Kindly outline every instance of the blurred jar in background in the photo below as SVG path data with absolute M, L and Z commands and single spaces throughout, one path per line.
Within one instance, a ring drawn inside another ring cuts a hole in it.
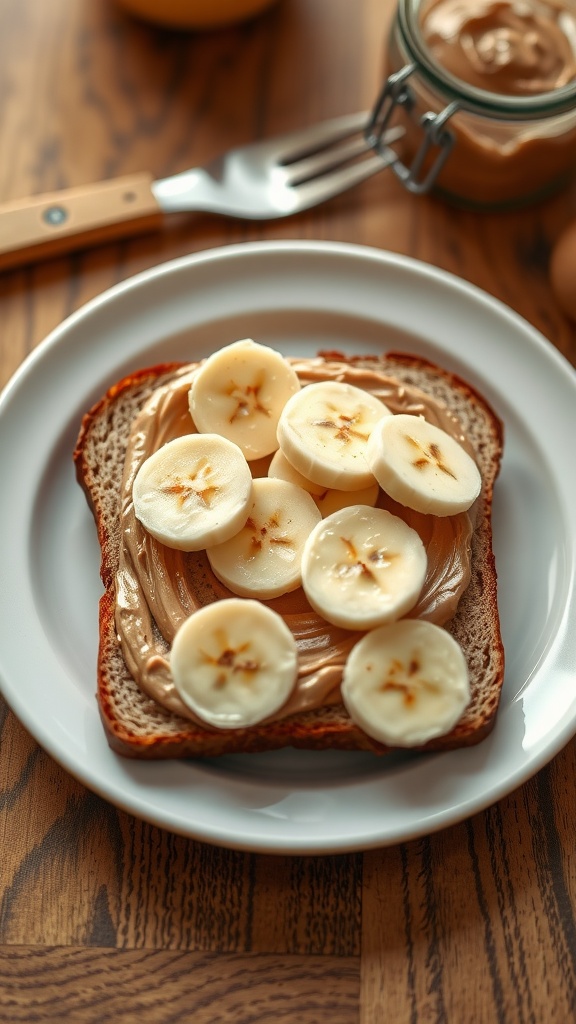
M 394 170 L 409 190 L 419 194 L 433 188 L 447 197 L 473 207 L 513 206 L 533 200 L 552 192 L 576 174 L 576 0 L 400 0 L 388 42 L 386 74 L 388 78 L 373 115 L 371 130 L 374 142 L 390 123 L 403 123 L 407 129 L 404 144 Z
M 272 6 L 278 0 L 115 0 L 127 12 L 145 20 L 165 27 L 177 29 L 207 29 L 221 27 L 253 17 Z

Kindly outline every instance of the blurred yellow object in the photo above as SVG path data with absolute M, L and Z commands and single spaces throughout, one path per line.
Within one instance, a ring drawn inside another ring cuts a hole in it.
M 117 3 L 129 13 L 157 24 L 173 28 L 206 29 L 222 26 L 255 16 L 273 4 L 277 0 L 117 0 Z

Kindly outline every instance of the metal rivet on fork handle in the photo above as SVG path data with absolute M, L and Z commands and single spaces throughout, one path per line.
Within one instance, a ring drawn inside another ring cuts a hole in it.
M 423 138 L 420 146 L 409 167 L 398 158 L 391 164 L 392 169 L 407 190 L 415 194 L 425 194 L 431 190 L 455 143 L 456 137 L 450 129 L 445 127 L 446 123 L 459 108 L 458 102 L 452 102 L 439 113 L 426 112 L 420 119 L 420 125 L 423 131 Z M 383 135 L 389 128 L 392 117 L 397 108 L 404 108 L 409 114 L 415 109 L 415 100 L 407 81 L 416 69 L 416 64 L 410 64 L 389 76 L 382 89 L 375 104 L 365 131 L 365 139 L 378 153 L 381 148 Z M 438 148 L 438 153 L 435 160 L 424 177 L 420 177 L 425 160 L 431 147 Z
M 68 218 L 67 210 L 63 206 L 57 205 L 52 205 L 47 207 L 42 214 L 42 218 L 44 221 L 52 226 L 57 226 L 64 223 Z

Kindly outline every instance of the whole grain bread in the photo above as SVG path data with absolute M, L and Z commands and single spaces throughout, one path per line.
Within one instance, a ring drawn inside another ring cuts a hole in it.
M 124 756 L 138 758 L 210 757 L 229 752 L 258 752 L 287 746 L 317 749 L 367 750 L 385 754 L 389 749 L 367 736 L 352 722 L 341 703 L 304 712 L 270 723 L 232 731 L 207 730 L 169 711 L 142 692 L 124 663 L 115 627 L 115 583 L 121 540 L 119 506 L 126 445 L 134 418 L 155 388 L 171 380 L 182 364 L 164 364 L 133 373 L 112 387 L 83 418 L 74 454 L 77 477 L 94 516 L 101 550 L 101 576 L 104 588 L 99 607 L 99 648 L 97 672 L 97 701 L 110 747 Z M 339 353 L 321 353 L 324 359 L 382 372 L 426 392 L 447 406 L 458 418 L 473 447 L 483 480 L 472 543 L 471 579 L 454 616 L 445 626 L 462 646 L 470 670 L 471 702 L 452 732 L 427 743 L 422 750 L 447 750 L 478 743 L 492 730 L 497 712 L 504 672 L 504 656 L 497 605 L 497 579 L 492 544 L 491 514 L 494 482 L 499 471 L 503 444 L 503 429 L 500 420 L 482 396 L 465 381 L 419 357 L 393 352 L 384 356 L 347 359 Z

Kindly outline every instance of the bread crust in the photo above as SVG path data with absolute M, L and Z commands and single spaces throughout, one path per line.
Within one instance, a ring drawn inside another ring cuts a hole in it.
M 124 457 L 131 421 L 155 388 L 167 382 L 183 364 L 166 363 L 136 371 L 115 384 L 83 417 L 73 457 L 77 476 L 95 520 L 101 551 L 100 575 L 105 589 L 99 604 L 99 644 L 97 674 L 97 700 L 101 718 L 110 747 L 122 756 L 141 759 L 211 757 L 233 752 L 259 752 L 287 746 L 315 749 L 367 750 L 379 755 L 391 751 L 356 727 L 341 704 L 293 715 L 272 723 L 231 731 L 207 730 L 168 711 L 143 693 L 126 668 L 120 649 L 114 620 L 115 580 L 121 542 L 119 509 Z M 455 615 L 446 627 L 462 646 L 470 668 L 471 702 L 452 732 L 425 743 L 419 750 L 449 750 L 476 744 L 488 736 L 496 719 L 504 673 L 504 653 L 498 616 L 496 567 L 493 553 L 491 516 L 494 484 L 499 471 L 503 446 L 503 424 L 481 394 L 463 379 L 420 357 L 392 351 L 383 356 L 348 358 L 336 351 L 319 353 L 327 361 L 380 371 L 431 393 L 456 413 L 473 445 L 482 472 L 483 486 L 472 545 L 472 575 Z

